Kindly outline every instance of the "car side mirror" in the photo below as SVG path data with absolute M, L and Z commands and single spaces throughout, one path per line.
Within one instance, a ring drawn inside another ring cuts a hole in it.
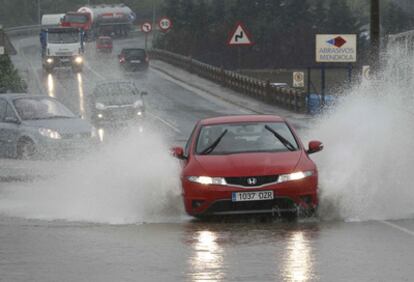
M 318 141 L 310 141 L 308 147 L 309 145 L 309 149 L 307 151 L 308 154 L 310 154 L 318 152 L 322 150 L 323 148 L 324 147 L 322 142 Z
M 20 121 L 15 117 L 5 117 L 4 120 L 4 122 L 11 123 L 20 124 Z
M 172 147 L 171 150 L 172 155 L 177 158 L 180 159 L 186 159 L 186 157 L 184 155 L 184 149 L 181 147 Z

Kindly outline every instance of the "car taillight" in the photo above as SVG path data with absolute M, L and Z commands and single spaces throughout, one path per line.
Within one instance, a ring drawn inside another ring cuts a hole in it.
M 149 62 L 149 57 L 147 55 L 145 58 L 145 62 L 149 63 L 147 62 Z
M 125 62 L 125 58 L 124 57 L 120 57 L 119 61 L 120 63 L 124 63 Z

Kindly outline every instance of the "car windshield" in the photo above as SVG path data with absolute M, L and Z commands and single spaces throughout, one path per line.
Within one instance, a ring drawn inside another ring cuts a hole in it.
M 49 31 L 48 34 L 48 42 L 51 43 L 75 43 L 79 42 L 79 33 L 74 31 Z
M 76 116 L 68 109 L 62 104 L 56 100 L 50 98 L 44 97 L 46 98 L 18 98 L 13 101 L 15 107 L 22 120 L 52 119 L 55 118 L 75 118 Z
M 125 49 L 121 52 L 123 53 L 125 57 L 138 57 L 142 58 L 145 57 L 145 51 L 142 49 Z
M 123 105 L 132 104 L 137 101 L 142 99 L 140 94 L 136 87 L 132 84 L 126 83 L 107 83 L 105 84 L 99 85 L 95 88 L 94 93 L 95 102 L 102 103 L 106 105 Z
M 65 21 L 68 22 L 75 23 L 79 23 L 81 24 L 86 23 L 88 19 L 86 15 L 66 15 L 65 17 Z
M 255 152 L 281 152 L 297 150 L 298 146 L 295 138 L 290 129 L 285 122 L 251 122 L 249 123 L 234 123 L 211 125 L 206 125 L 201 128 L 198 139 L 196 149 L 196 154 L 205 154 L 207 148 L 210 148 L 208 154 L 216 155 Z M 212 151 L 210 146 L 221 137 L 220 142 L 216 143 Z M 276 131 L 278 137 L 274 136 Z

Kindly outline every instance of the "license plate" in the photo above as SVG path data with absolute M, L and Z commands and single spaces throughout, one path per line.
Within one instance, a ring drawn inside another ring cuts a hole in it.
M 141 63 L 141 61 L 139 60 L 131 60 L 131 63 Z
M 63 62 L 68 62 L 71 61 L 67 58 L 61 58 L 60 61 Z
M 233 202 L 244 201 L 252 201 L 269 200 L 274 199 L 274 195 L 273 191 L 254 191 L 252 192 L 233 192 L 232 195 L 232 200 Z

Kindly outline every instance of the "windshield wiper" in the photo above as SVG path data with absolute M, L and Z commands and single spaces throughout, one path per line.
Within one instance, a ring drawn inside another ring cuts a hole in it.
M 200 154 L 203 155 L 210 154 L 217 146 L 221 140 L 227 132 L 229 130 L 225 129 L 221 134 L 213 143 L 203 150 Z
M 294 151 L 296 150 L 295 146 L 286 139 L 281 135 L 274 130 L 274 129 L 267 125 L 265 125 L 265 128 L 273 134 L 289 151 Z

